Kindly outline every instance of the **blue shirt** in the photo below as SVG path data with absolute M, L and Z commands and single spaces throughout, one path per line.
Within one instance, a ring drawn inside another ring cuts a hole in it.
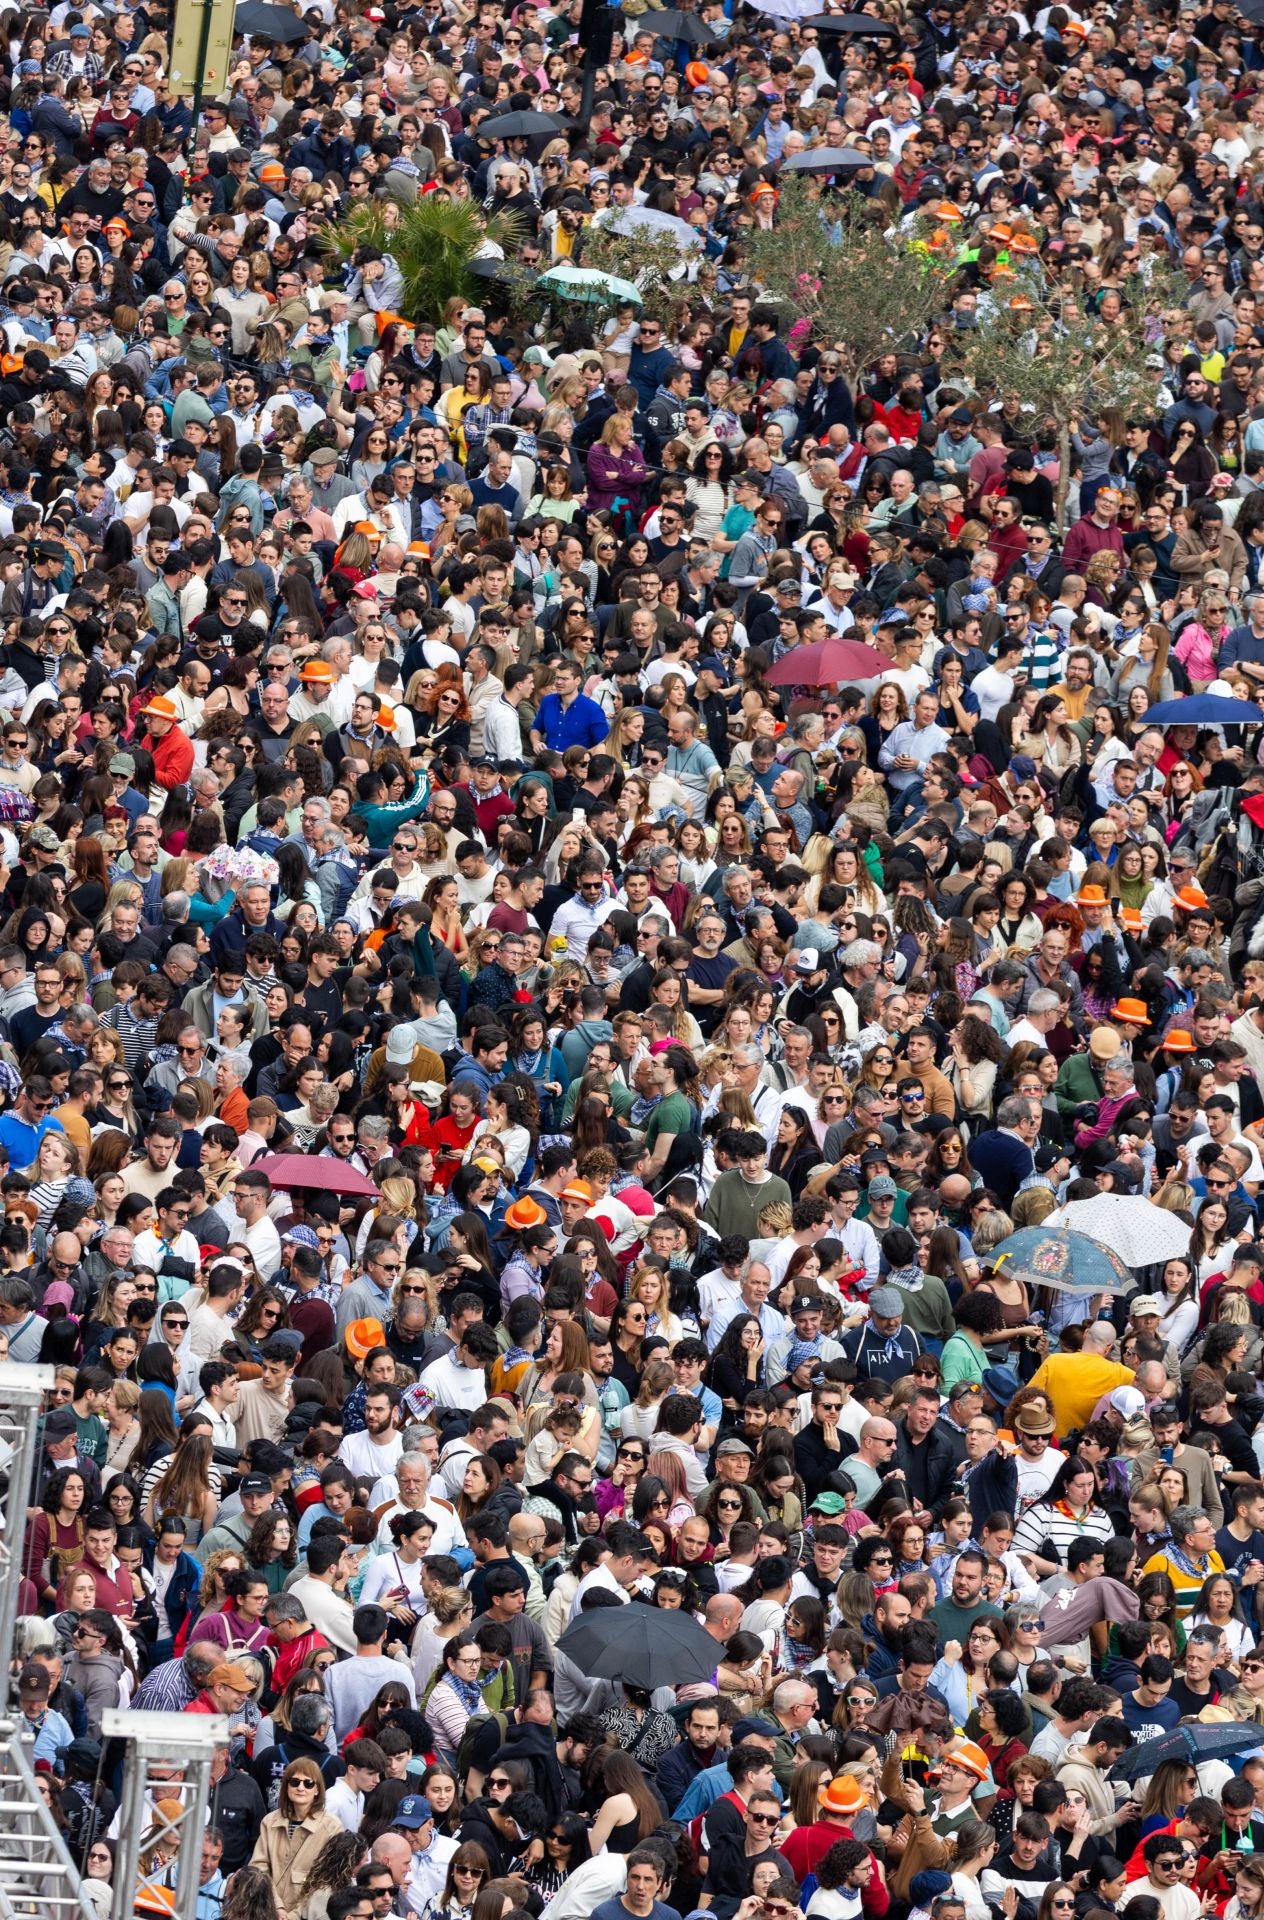
M 13 1110 L 0 1115 L 0 1143 L 8 1152 L 10 1166 L 16 1171 L 31 1165 L 35 1160 L 40 1142 L 48 1132 L 64 1133 L 64 1129 L 59 1121 L 48 1114 L 35 1126 L 22 1121 Z
M 561 753 L 573 745 L 595 747 L 609 735 L 609 722 L 602 708 L 596 702 L 579 693 L 568 707 L 564 708 L 559 694 L 548 694 L 540 701 L 534 728 L 546 742 L 550 750 Z
M 670 1394 L 689 1390 L 702 1404 L 705 1424 L 713 1428 L 718 1428 L 723 1417 L 723 1403 L 717 1394 L 703 1383 L 691 1389 L 685 1389 L 675 1386 L 669 1389 Z
M 673 1812 L 673 1820 L 686 1822 L 703 1813 L 724 1794 L 732 1790 L 734 1783 L 726 1761 L 703 1770 L 695 1777 L 688 1790 Z M 771 1791 L 778 1800 L 784 1804 L 784 1794 L 774 1779 Z
M 33 1761 L 45 1760 L 54 1764 L 59 1753 L 69 1745 L 73 1738 L 72 1730 L 64 1717 L 56 1710 L 49 1708 L 44 1713 L 42 1722 L 37 1731 L 24 1714 L 18 1716 L 20 1729 L 25 1732 L 34 1732 Z

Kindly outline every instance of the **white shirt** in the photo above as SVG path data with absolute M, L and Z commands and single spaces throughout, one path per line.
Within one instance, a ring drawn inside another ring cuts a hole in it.
M 281 1242 L 276 1227 L 266 1215 L 249 1228 L 235 1210 L 216 1208 L 227 1227 L 230 1241 L 240 1241 L 247 1246 L 259 1275 L 266 1279 L 274 1275 L 281 1265 Z
M 588 1593 L 600 1589 L 614 1593 L 621 1603 L 627 1603 L 629 1596 L 613 1577 L 605 1565 L 600 1565 L 582 1579 L 574 1594 L 568 1615 L 568 1621 L 573 1621 L 579 1614 L 583 1597 Z
M 195 1273 L 200 1263 L 199 1245 L 194 1235 L 186 1229 L 180 1231 L 170 1243 L 164 1242 L 155 1229 L 151 1228 L 137 1236 L 133 1249 L 133 1264 L 138 1267 L 149 1268 L 158 1273 L 164 1253 L 169 1253 L 175 1258 L 190 1265 Z
M 392 1429 L 385 1446 L 378 1445 L 366 1430 L 345 1436 L 339 1445 L 338 1457 L 354 1475 L 376 1479 L 386 1472 L 393 1472 L 403 1451 L 403 1435 L 396 1429 Z
M 364 1795 L 351 1790 L 344 1779 L 340 1779 L 326 1792 L 325 1811 L 336 1817 L 347 1831 L 353 1833 L 358 1832 L 363 1815 Z
M 472 1412 L 483 1405 L 486 1395 L 484 1369 L 463 1368 L 450 1353 L 433 1362 L 420 1375 L 420 1384 L 430 1392 L 438 1405 Z
M 458 1549 L 464 1549 L 467 1543 L 463 1528 L 451 1504 L 431 1493 L 420 1509 L 433 1523 L 435 1528 L 431 1549 L 434 1554 L 449 1554 Z M 385 1502 L 388 1509 L 383 1513 L 375 1546 L 379 1553 L 390 1551 L 395 1544 L 389 1530 L 389 1521 L 395 1514 L 409 1510 L 399 1501 L 397 1484 L 394 1475 L 385 1475 L 376 1482 L 370 1495 L 370 1507 L 377 1512 Z
M 1020 1510 L 1045 1497 L 1066 1456 L 1053 1446 L 1049 1446 L 1037 1460 L 1028 1460 L 1019 1449 L 1015 1455 Z

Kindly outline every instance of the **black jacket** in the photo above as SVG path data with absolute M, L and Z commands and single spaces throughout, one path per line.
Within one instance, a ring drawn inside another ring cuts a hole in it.
M 457 1838 L 459 1845 L 474 1843 L 481 1847 L 487 1855 L 493 1878 L 501 1878 L 507 1873 L 511 1855 L 509 1848 L 492 1823 L 484 1803 L 475 1802 L 465 1813 Z
M 954 1452 L 947 1438 L 934 1427 L 924 1441 L 916 1444 L 901 1420 L 898 1424 L 894 1463 L 903 1473 L 911 1500 L 919 1507 L 929 1510 L 936 1520 L 951 1496 L 955 1469 Z

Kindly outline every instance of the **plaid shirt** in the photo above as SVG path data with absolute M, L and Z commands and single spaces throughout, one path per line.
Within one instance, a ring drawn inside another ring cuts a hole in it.
M 481 443 L 493 427 L 510 423 L 513 408 L 498 409 L 488 404 L 477 404 L 468 408 L 462 417 L 462 427 L 468 447 L 473 447 Z

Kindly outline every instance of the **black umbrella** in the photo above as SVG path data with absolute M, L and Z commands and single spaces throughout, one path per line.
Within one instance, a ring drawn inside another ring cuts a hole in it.
M 477 134 L 502 139 L 543 135 L 554 136 L 568 128 L 573 123 L 564 116 L 526 110 L 519 110 L 500 115 L 479 125 Z
M 800 24 L 823 33 L 842 35 L 899 38 L 899 28 L 875 15 L 864 13 L 845 13 L 841 14 L 820 14 L 811 16 Z
M 873 158 L 851 148 L 820 148 L 797 153 L 788 161 L 782 163 L 782 171 L 789 171 L 831 174 L 873 166 Z
M 1264 1745 L 1264 1729 L 1256 1725 L 1184 1723 L 1166 1735 L 1149 1740 L 1126 1751 L 1112 1769 L 1113 1776 L 1128 1781 L 1134 1781 L 1152 1774 L 1163 1761 L 1176 1759 L 1195 1763 L 1208 1759 L 1225 1759 Z
M 1238 0 L 1238 12 L 1246 19 L 1258 24 L 1264 21 L 1264 0 Z
M 590 1678 L 623 1679 L 650 1692 L 659 1687 L 710 1681 L 723 1652 L 718 1643 L 686 1612 L 664 1610 L 633 1602 L 618 1608 L 603 1608 L 579 1616 L 558 1641 L 558 1648 Z
M 510 286 L 528 286 L 536 279 L 538 270 L 522 263 L 493 256 L 478 256 L 468 261 L 466 270 L 472 276 L 495 285 Z
M 657 37 L 683 42 L 696 47 L 707 48 L 722 45 L 721 37 L 694 13 L 671 9 L 646 13 L 635 23 L 634 32 L 653 31 Z
M 301 44 L 311 37 L 311 27 L 287 7 L 264 0 L 248 0 L 247 4 L 238 7 L 234 18 L 234 32 L 285 44 Z

